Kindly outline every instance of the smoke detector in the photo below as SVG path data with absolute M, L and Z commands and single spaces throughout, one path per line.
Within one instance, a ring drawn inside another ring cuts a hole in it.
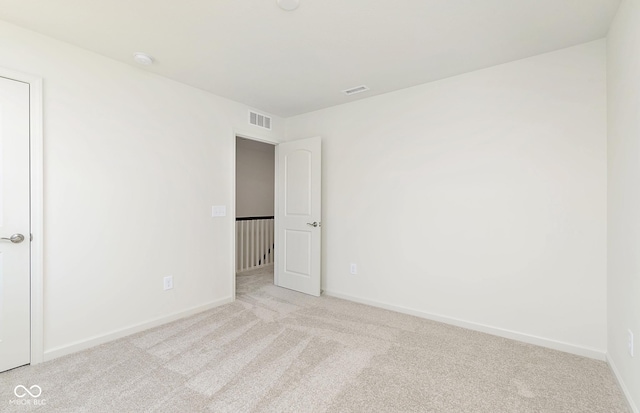
M 301 1 L 297 0 L 277 0 L 277 3 L 280 8 L 286 11 L 292 11 L 298 8 Z
M 149 65 L 153 64 L 154 60 L 151 56 L 145 53 L 141 52 L 137 52 L 133 54 L 134 58 L 134 61 L 142 65 Z

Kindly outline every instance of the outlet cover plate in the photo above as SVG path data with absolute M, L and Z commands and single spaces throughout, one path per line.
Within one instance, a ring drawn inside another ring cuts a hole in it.
M 163 284 L 164 290 L 169 290 L 173 288 L 173 278 L 172 276 L 168 276 L 163 278 Z

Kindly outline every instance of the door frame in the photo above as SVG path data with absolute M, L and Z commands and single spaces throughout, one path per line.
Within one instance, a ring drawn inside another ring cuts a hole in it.
M 37 76 L 0 67 L 0 77 L 25 83 L 29 85 L 29 115 L 30 137 L 29 147 L 30 171 L 30 232 L 32 239 L 30 246 L 30 330 L 31 334 L 30 343 L 30 364 L 42 363 L 44 359 L 43 272 L 43 251 L 44 245 L 43 230 L 43 117 L 42 78 Z
M 233 195 L 231 198 L 230 209 L 232 218 L 230 226 L 232 243 L 231 250 L 231 295 L 232 300 L 236 300 L 236 252 L 237 241 L 236 238 L 236 185 L 237 181 L 236 172 L 236 163 L 237 155 L 236 138 L 241 138 L 272 145 L 276 147 L 281 141 L 264 137 L 257 137 L 257 136 L 236 131 L 234 131 L 233 136 L 232 177 L 231 187 L 233 188 Z M 277 198 L 275 194 L 277 193 L 277 180 L 275 174 L 274 176 L 275 183 L 274 192 L 274 211 L 277 211 Z M 274 173 L 277 166 L 277 164 L 274 159 Z M 275 220 L 275 213 L 274 215 L 274 222 Z

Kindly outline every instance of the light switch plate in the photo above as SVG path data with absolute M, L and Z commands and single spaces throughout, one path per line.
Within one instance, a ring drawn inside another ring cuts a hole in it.
M 224 206 L 213 206 L 212 209 L 212 217 L 222 217 L 226 216 L 226 206 L 222 205 Z

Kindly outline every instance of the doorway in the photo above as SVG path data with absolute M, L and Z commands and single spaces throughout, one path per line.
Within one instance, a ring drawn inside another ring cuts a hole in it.
M 235 250 L 236 292 L 239 293 L 248 283 L 239 281 L 241 276 L 243 281 L 247 281 L 246 275 L 262 274 L 261 280 L 269 279 L 269 283 L 273 285 L 273 269 L 275 258 L 275 227 L 274 223 L 275 197 L 275 145 L 236 136 L 236 183 L 235 222 L 236 246 Z
M 276 144 L 266 144 L 236 135 L 236 202 L 240 203 L 240 197 L 247 196 L 240 193 L 238 182 L 242 180 L 243 168 L 246 163 L 238 153 L 244 144 L 269 153 L 269 161 L 264 162 L 263 176 L 267 176 L 269 181 L 273 183 L 273 191 L 269 190 L 269 196 L 262 199 L 265 204 L 271 200 L 267 213 L 272 212 L 272 215 L 253 215 L 253 212 L 243 211 L 237 205 L 234 233 L 234 266 L 232 295 L 236 294 L 237 274 L 250 270 L 265 268 L 273 269 L 270 284 L 315 296 L 321 296 L 321 240 L 322 236 L 321 187 L 321 137 L 313 137 Z M 271 188 L 271 184 L 263 180 L 262 185 Z M 257 223 L 261 219 L 266 219 L 267 224 Z M 253 200 L 248 203 L 256 205 L 257 201 Z M 250 160 L 248 164 L 255 164 L 255 160 Z M 251 257 L 244 257 L 247 252 Z M 258 234 L 251 236 L 249 232 Z M 258 174 L 253 174 L 251 180 Z

